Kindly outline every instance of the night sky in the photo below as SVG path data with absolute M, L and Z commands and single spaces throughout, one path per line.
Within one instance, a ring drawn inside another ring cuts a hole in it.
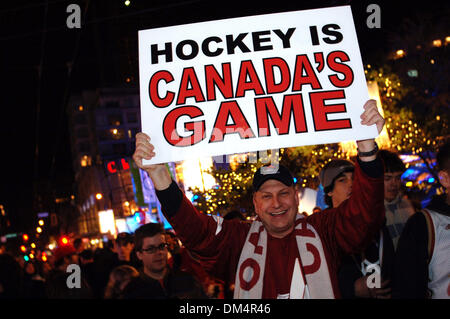
M 351 4 L 364 64 L 375 64 L 385 58 L 387 53 L 397 49 L 391 41 L 392 35 L 400 30 L 401 23 L 405 17 L 415 21 L 425 17 L 441 18 L 449 10 L 444 1 L 413 2 L 409 1 L 307 1 L 290 0 L 260 1 L 164 0 L 151 1 L 133 0 L 128 8 L 123 1 L 110 0 L 82 1 L 38 0 L 34 1 L 2 1 L 0 8 L 0 48 L 1 92 L 0 96 L 1 180 L 0 198 L 16 232 L 30 226 L 31 219 L 37 212 L 33 210 L 33 187 L 37 181 L 40 189 L 46 187 L 54 192 L 55 196 L 68 196 L 74 192 L 73 175 L 65 109 L 68 97 L 85 89 L 94 89 L 98 87 L 138 86 L 137 30 L 150 28 L 236 17 Z M 66 7 L 71 3 L 79 4 L 82 12 L 82 29 L 68 29 L 66 25 Z M 366 8 L 372 2 L 381 6 L 381 29 L 369 29 L 366 25 Z M 127 76 L 134 80 L 128 84 L 124 81 Z M 38 145 L 39 157 L 35 156 L 36 141 Z M 68 65 L 72 65 L 70 77 Z M 39 64 L 42 72 L 39 77 Z

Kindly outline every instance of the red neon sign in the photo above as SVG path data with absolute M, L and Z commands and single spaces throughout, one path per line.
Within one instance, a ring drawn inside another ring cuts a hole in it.
M 111 161 L 106 164 L 107 170 L 112 174 L 118 173 L 117 172 L 119 166 L 119 164 L 123 171 L 124 170 L 129 170 L 130 168 L 129 164 L 125 158 L 121 158 L 119 162 L 119 160 L 115 161 Z

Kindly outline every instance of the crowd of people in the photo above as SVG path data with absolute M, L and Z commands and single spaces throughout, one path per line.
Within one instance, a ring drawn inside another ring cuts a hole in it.
M 29 299 L 117 299 L 206 298 L 224 298 L 224 284 L 207 274 L 196 259 L 183 247 L 173 231 L 163 229 L 162 225 L 157 223 L 149 223 L 138 228 L 135 233 L 119 233 L 115 239 L 107 242 L 102 248 L 85 248 L 80 239 L 56 248 L 45 262 L 37 259 L 26 261 L 20 256 L 14 256 L 6 251 L 0 254 L 0 299 L 22 298 Z M 74 273 L 67 267 L 71 265 L 79 265 L 80 285 L 76 287 L 69 287 L 68 280 Z
M 136 137 L 136 150 L 133 157 L 138 166 L 146 171 L 152 180 L 164 214 L 174 231 L 166 231 L 158 222 L 141 225 L 133 234 L 121 233 L 104 247 L 94 251 L 70 245 L 61 246 L 54 251 L 52 263 L 22 262 L 4 253 L 0 255 L 0 296 L 8 298 L 21 297 L 29 298 L 178 299 L 278 298 L 282 299 L 315 298 L 450 298 L 450 242 L 448 234 L 450 222 L 450 141 L 442 145 L 436 156 L 439 181 L 446 191 L 432 200 L 428 207 L 418 209 L 402 190 L 401 176 L 406 168 L 397 153 L 379 149 L 374 139 L 358 141 L 358 156 L 355 161 L 335 160 L 328 162 L 321 171 L 319 178 L 324 190 L 327 208 L 306 216 L 298 211 L 299 197 L 291 172 L 279 163 L 259 167 L 253 178 L 253 201 L 256 218 L 250 221 L 243 219 L 236 210 L 224 217 L 202 214 L 189 201 L 168 172 L 165 165 L 158 164 L 143 166 L 142 159 L 151 159 L 156 151 L 145 133 L 138 133 Z M 369 100 L 361 117 L 365 125 L 376 125 L 379 133 L 385 124 L 374 103 Z M 68 288 L 68 267 L 73 264 L 80 265 L 80 286 Z

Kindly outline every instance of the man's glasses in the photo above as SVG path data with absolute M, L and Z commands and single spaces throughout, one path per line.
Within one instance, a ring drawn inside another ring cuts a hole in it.
M 167 243 L 163 243 L 158 246 L 149 246 L 148 248 L 144 249 L 141 250 L 144 252 L 150 254 L 152 254 L 158 251 L 162 251 L 166 249 L 167 249 L 168 245 Z

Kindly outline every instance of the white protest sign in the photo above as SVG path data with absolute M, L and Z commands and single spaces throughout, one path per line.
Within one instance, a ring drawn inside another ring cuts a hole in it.
M 378 135 L 375 125 L 369 127 L 359 124 L 364 104 L 369 98 L 364 72 L 350 6 L 329 8 L 262 15 L 213 21 L 139 31 L 139 55 L 141 111 L 142 131 L 150 136 L 156 155 L 151 161 L 144 161 L 144 164 L 178 161 L 193 158 L 326 143 L 373 138 Z

